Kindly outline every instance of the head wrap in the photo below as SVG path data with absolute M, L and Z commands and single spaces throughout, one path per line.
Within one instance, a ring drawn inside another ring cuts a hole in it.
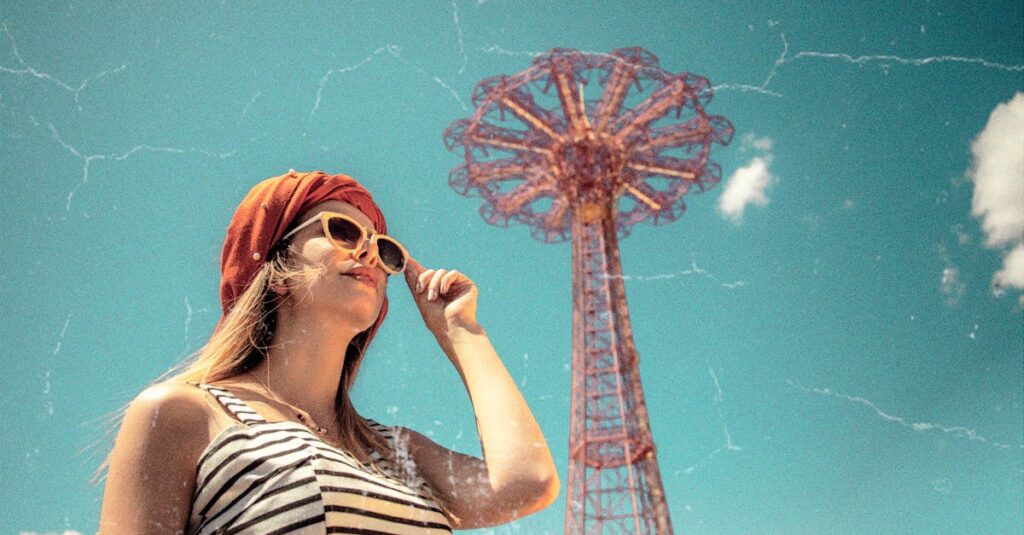
M 331 175 L 318 171 L 303 173 L 292 170 L 286 174 L 266 179 L 254 186 L 239 205 L 228 227 L 222 252 L 220 289 L 222 315 L 214 332 L 220 329 L 226 316 L 242 293 L 246 290 L 254 277 L 268 259 L 268 253 L 287 231 L 298 216 L 319 203 L 330 200 L 346 202 L 356 207 L 368 217 L 379 233 L 387 233 L 385 219 L 369 192 L 353 178 L 343 174 Z M 381 324 L 388 310 L 388 302 L 386 296 L 375 323 L 368 329 L 368 336 L 362 348 L 364 352 Z M 350 383 L 355 373 L 353 369 L 347 379 Z

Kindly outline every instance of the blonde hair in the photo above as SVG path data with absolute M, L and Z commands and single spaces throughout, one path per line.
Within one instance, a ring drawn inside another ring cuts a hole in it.
M 207 343 L 157 378 L 148 387 L 164 381 L 173 382 L 215 382 L 245 373 L 259 364 L 264 358 L 276 324 L 276 310 L 283 300 L 270 288 L 286 286 L 291 288 L 307 286 L 326 272 L 326 265 L 304 265 L 292 260 L 295 256 L 290 254 L 290 240 L 278 243 L 268 255 L 269 259 L 260 269 L 225 317 L 222 324 Z M 369 332 L 363 331 L 355 336 L 347 348 L 335 405 L 341 433 L 340 441 L 342 448 L 362 458 L 370 458 L 370 452 L 376 450 L 386 460 L 395 460 L 395 453 L 384 438 L 372 428 L 356 411 L 349 398 L 348 391 L 364 353 Z M 105 438 L 121 425 L 130 401 L 108 419 L 109 426 Z M 97 484 L 109 467 L 110 453 L 94 473 L 90 483 Z M 390 462 L 391 466 L 404 472 L 402 463 Z

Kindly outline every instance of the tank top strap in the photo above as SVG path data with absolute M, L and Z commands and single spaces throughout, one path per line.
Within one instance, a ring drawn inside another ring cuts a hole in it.
M 229 391 L 209 384 L 188 381 L 188 384 L 199 387 L 208 392 L 230 413 L 237 419 L 243 423 L 249 425 L 253 424 L 266 423 L 266 420 L 262 417 L 248 405 Z

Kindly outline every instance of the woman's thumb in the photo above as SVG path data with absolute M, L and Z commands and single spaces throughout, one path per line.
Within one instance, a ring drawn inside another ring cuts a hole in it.
M 424 267 L 413 258 L 409 257 L 407 260 L 407 264 L 403 273 L 406 281 L 409 288 L 414 290 L 420 274 L 424 272 Z

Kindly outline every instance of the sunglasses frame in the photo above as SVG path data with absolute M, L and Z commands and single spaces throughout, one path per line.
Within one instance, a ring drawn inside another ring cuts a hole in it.
M 408 264 L 409 254 L 402 244 L 390 236 L 373 231 L 368 229 L 352 217 L 345 214 L 325 210 L 314 215 L 281 238 L 283 240 L 288 238 L 308 226 L 320 220 L 323 234 L 334 247 L 346 252 L 351 253 L 359 250 L 369 243 L 376 243 L 382 237 L 397 246 L 403 255 L 403 266 L 401 270 L 394 270 L 385 264 L 380 256 L 379 245 L 376 253 L 381 267 L 389 274 L 398 274 L 403 272 Z M 342 245 L 333 238 L 329 230 L 329 220 L 336 217 L 351 222 L 359 230 L 361 235 L 354 248 L 350 248 Z

